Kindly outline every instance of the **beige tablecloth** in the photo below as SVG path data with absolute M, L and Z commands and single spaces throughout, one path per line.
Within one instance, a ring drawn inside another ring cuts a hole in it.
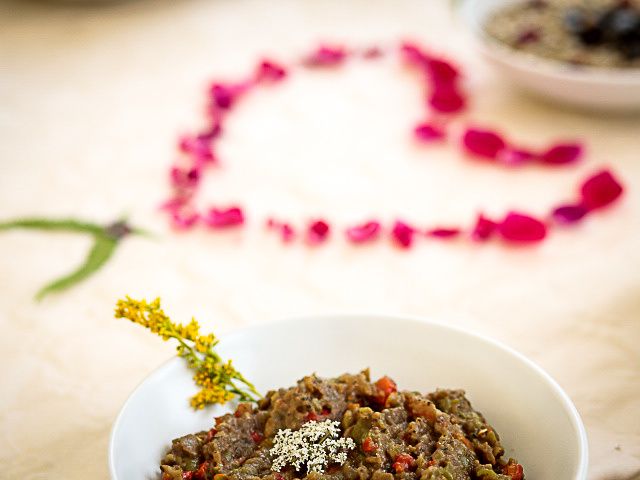
M 343 311 L 377 311 L 429 316 L 490 334 L 530 356 L 554 376 L 574 400 L 587 426 L 591 448 L 590 479 L 629 479 L 640 470 L 640 200 L 639 120 L 580 115 L 524 97 L 484 68 L 443 0 L 372 0 L 152 0 L 97 6 L 66 6 L 45 2 L 13 1 L 0 4 L 0 216 L 37 214 L 81 216 L 107 222 L 122 214 L 159 234 L 155 239 L 131 238 L 102 272 L 70 292 L 34 304 L 36 288 L 80 261 L 90 243 L 82 237 L 15 232 L 0 234 L 0 432 L 2 479 L 107 479 L 106 450 L 110 425 L 130 390 L 171 353 L 171 347 L 130 324 L 111 319 L 114 302 L 121 295 L 160 296 L 175 318 L 195 316 L 218 333 L 295 314 Z M 198 124 L 204 88 L 213 75 L 232 78 L 246 73 L 263 53 L 287 60 L 323 39 L 344 41 L 350 44 L 391 43 L 402 37 L 415 37 L 461 60 L 474 96 L 469 121 L 502 127 L 520 141 L 540 145 L 556 138 L 587 138 L 589 158 L 576 169 L 510 171 L 472 162 L 451 147 L 417 148 L 407 134 L 421 115 L 421 97 L 415 81 L 393 63 L 351 66 L 340 73 L 300 74 L 281 87 L 259 93 L 239 107 L 231 119 L 220 152 L 226 167 L 208 179 L 201 201 L 242 203 L 249 211 L 249 227 L 239 234 L 171 233 L 156 207 L 166 192 L 166 177 L 177 133 Z M 497 215 L 512 206 L 542 214 L 557 200 L 570 199 L 580 179 L 601 164 L 611 165 L 627 183 L 628 194 L 613 210 L 594 216 L 575 230 L 557 231 L 539 248 L 513 250 L 497 245 L 423 243 L 410 252 L 400 252 L 386 244 L 356 249 L 337 239 L 322 248 L 284 247 L 257 220 L 270 211 L 298 221 L 315 214 L 339 223 L 373 214 L 389 220 L 396 215 L 424 223 L 471 222 L 479 207 Z

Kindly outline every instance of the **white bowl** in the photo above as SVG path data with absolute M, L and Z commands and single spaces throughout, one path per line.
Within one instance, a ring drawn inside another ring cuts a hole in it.
M 520 3 L 525 0 L 463 0 L 462 9 L 465 21 L 472 31 L 481 54 L 502 74 L 518 85 L 533 93 L 574 106 L 591 109 L 625 112 L 640 111 L 640 71 L 579 66 L 574 66 L 518 51 L 489 36 L 484 29 L 485 23 L 492 13 L 505 6 Z
M 372 378 L 388 374 L 397 381 L 399 388 L 427 392 L 439 387 L 464 388 L 473 404 L 500 433 L 507 456 L 515 456 L 523 465 L 528 479 L 586 480 L 588 449 L 585 431 L 579 415 L 568 396 L 542 369 L 513 350 L 485 337 L 426 320 L 396 317 L 363 315 L 359 316 L 326 316 L 294 319 L 263 325 L 234 333 L 223 338 L 218 348 L 224 358 L 232 358 L 237 368 L 263 392 L 274 388 L 293 385 L 297 379 L 316 371 L 320 376 L 334 376 L 346 372 L 357 372 L 371 366 Z M 129 397 L 113 425 L 109 447 L 109 467 L 112 480 L 158 479 L 159 461 L 174 437 L 211 428 L 214 416 L 227 410 L 217 406 L 194 413 L 187 400 L 195 391 L 191 376 L 182 359 L 174 358 L 152 373 Z

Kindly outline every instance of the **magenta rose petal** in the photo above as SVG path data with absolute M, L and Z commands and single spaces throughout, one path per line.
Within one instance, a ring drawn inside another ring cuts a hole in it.
M 624 187 L 615 177 L 611 171 L 607 170 L 602 170 L 588 178 L 582 185 L 580 191 L 582 199 L 582 204 L 589 210 L 595 210 L 606 206 L 612 203 L 622 195 L 624 191 Z
M 295 231 L 291 225 L 287 223 L 283 223 L 280 228 L 280 232 L 281 238 L 284 243 L 289 243 L 293 241 L 295 239 L 296 235 Z
M 547 234 L 547 227 L 543 222 L 531 216 L 516 212 L 509 212 L 497 227 L 498 231 L 504 240 L 510 243 L 536 243 L 544 240 Z
M 410 42 L 404 42 L 400 48 L 400 54 L 403 59 L 407 64 L 421 68 L 428 68 L 428 64 L 430 60 L 430 56 L 416 43 Z
M 244 215 L 242 209 L 235 206 L 223 209 L 217 208 L 211 208 L 204 217 L 203 219 L 207 226 L 213 229 L 218 229 L 241 226 L 244 222 Z
M 281 222 L 273 218 L 268 218 L 266 224 L 267 228 L 277 231 L 281 238 L 284 243 L 289 243 L 293 241 L 296 237 L 296 233 L 294 229 L 291 225 L 287 223 Z
M 354 226 L 349 228 L 344 232 L 348 240 L 353 243 L 363 243 L 375 240 L 380 236 L 381 230 L 381 224 L 376 221 L 370 221 L 363 224 Z
M 199 182 L 201 177 L 200 169 L 196 168 L 185 169 L 173 166 L 170 171 L 170 180 L 173 187 L 177 189 L 188 189 L 195 188 Z
M 213 83 L 210 89 L 210 95 L 213 102 L 215 106 L 223 110 L 226 110 L 232 107 L 236 96 L 234 90 L 231 86 L 219 83 Z
M 183 194 L 183 192 L 178 192 L 174 197 L 170 198 L 161 204 L 159 208 L 162 210 L 173 213 L 181 210 L 187 206 L 191 198 L 191 194 Z
M 212 123 L 210 127 L 200 133 L 196 137 L 196 139 L 202 142 L 211 142 L 222 134 L 222 126 L 221 122 L 217 121 Z
M 221 132 L 221 127 L 219 123 L 215 123 L 212 127 L 195 136 L 191 136 L 187 135 L 180 138 L 179 143 L 179 150 L 192 157 L 196 164 L 202 166 L 208 163 L 215 163 L 215 158 L 212 147 L 212 142 Z
M 414 129 L 414 135 L 417 140 L 423 143 L 430 143 L 436 141 L 442 140 L 446 138 L 446 133 L 443 127 L 429 122 L 425 122 L 417 125 Z
M 573 224 L 578 222 L 588 213 L 588 209 L 584 205 L 580 204 L 576 204 L 574 205 L 562 205 L 557 207 L 553 210 L 551 215 L 553 219 L 556 223 L 568 225 L 569 224 Z
M 255 75 L 255 80 L 260 83 L 272 83 L 277 82 L 282 80 L 287 77 L 287 72 L 285 68 L 281 65 L 273 61 L 264 59 L 258 66 Z
M 211 145 L 211 141 L 220 133 L 220 128 L 216 129 L 212 127 L 210 131 L 203 132 L 194 137 L 186 135 L 180 138 L 179 143 L 179 148 L 182 152 L 196 156 L 212 156 Z
M 383 49 L 377 46 L 373 46 L 365 49 L 362 53 L 362 57 L 368 60 L 373 60 L 378 59 L 384 56 L 384 52 Z
M 508 166 L 517 167 L 532 162 L 536 158 L 536 154 L 529 150 L 524 149 L 507 147 L 499 151 L 496 158 L 498 162 Z
M 463 138 L 463 147 L 468 153 L 474 156 L 493 160 L 497 159 L 499 155 L 507 146 L 506 142 L 499 133 L 493 131 L 470 128 L 465 131 Z
M 330 227 L 329 223 L 323 220 L 314 220 L 308 227 L 306 237 L 307 242 L 311 245 L 318 245 L 325 242 L 328 238 L 330 234 Z
M 427 69 L 433 83 L 436 87 L 443 84 L 452 86 L 460 76 L 459 70 L 451 63 L 443 59 L 430 58 L 426 63 Z
M 338 46 L 329 46 L 325 45 L 320 47 L 303 59 L 303 64 L 308 67 L 327 67 L 336 66 L 342 64 L 346 58 L 347 54 L 346 50 L 342 47 Z
M 496 232 L 497 228 L 497 223 L 484 216 L 483 214 L 479 214 L 476 221 L 475 225 L 472 231 L 471 236 L 472 240 L 480 242 L 486 241 Z
M 452 239 L 458 237 L 463 232 L 458 228 L 435 228 L 427 231 L 426 234 L 427 236 L 440 239 Z
M 408 249 L 412 246 L 414 235 L 416 231 L 413 227 L 403 222 L 404 221 L 397 220 L 394 224 L 393 228 L 391 232 L 393 240 L 398 246 L 404 249 Z
M 188 230 L 194 227 L 198 222 L 200 218 L 199 214 L 192 212 L 187 212 L 179 210 L 176 210 L 171 213 L 171 224 L 174 229 L 179 230 Z
M 439 86 L 432 91 L 429 100 L 429 105 L 435 110 L 441 113 L 452 114 L 465 109 L 466 105 L 466 100 L 465 96 L 452 86 Z
M 584 147 L 578 143 L 560 143 L 552 146 L 540 155 L 540 162 L 545 164 L 554 165 L 570 164 L 578 161 L 583 157 Z

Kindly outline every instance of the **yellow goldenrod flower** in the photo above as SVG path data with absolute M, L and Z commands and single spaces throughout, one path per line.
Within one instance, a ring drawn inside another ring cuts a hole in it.
M 248 381 L 232 365 L 230 360 L 225 363 L 214 350 L 219 340 L 212 334 L 201 335 L 199 323 L 193 318 L 187 325 L 172 322 L 162 309 L 159 297 L 149 304 L 146 300 L 135 300 L 127 296 L 116 303 L 115 318 L 125 318 L 146 328 L 166 341 L 172 338 L 179 342 L 177 349 L 178 356 L 184 358 L 195 372 L 193 379 L 196 384 L 202 388 L 191 400 L 192 408 L 201 409 L 207 405 L 216 403 L 223 404 L 237 396 L 242 401 L 256 401 L 260 396 L 253 385 Z

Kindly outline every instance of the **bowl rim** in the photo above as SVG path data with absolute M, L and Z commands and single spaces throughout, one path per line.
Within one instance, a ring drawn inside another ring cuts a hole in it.
M 477 45 L 483 53 L 493 56 L 522 70 L 534 70 L 539 73 L 555 76 L 565 80 L 589 84 L 598 84 L 607 83 L 616 86 L 640 86 L 640 68 L 625 69 L 601 67 L 585 65 L 573 66 L 564 62 L 517 50 L 490 36 L 483 27 L 483 23 L 478 17 L 477 8 L 484 0 L 461 0 L 460 11 L 466 25 L 477 41 Z
M 587 434 L 579 412 L 568 395 L 549 373 L 533 361 L 513 348 L 483 333 L 459 326 L 445 323 L 432 318 L 401 314 L 339 313 L 328 313 L 312 315 L 292 316 L 253 325 L 247 325 L 230 331 L 220 336 L 221 341 L 256 330 L 267 330 L 273 327 L 302 322 L 315 323 L 319 321 L 332 321 L 337 322 L 345 320 L 356 321 L 362 321 L 366 318 L 381 321 L 411 323 L 454 332 L 465 336 L 507 353 L 524 364 L 540 376 L 550 388 L 569 416 L 571 424 L 577 434 L 579 446 L 579 461 L 575 477 L 568 480 L 585 480 L 587 477 L 589 453 Z M 137 394 L 149 380 L 161 375 L 172 364 L 182 360 L 174 356 L 164 362 L 142 379 L 128 396 L 119 410 L 110 430 L 108 445 L 108 464 L 110 479 L 119 480 L 117 476 L 114 457 L 116 437 L 124 412 Z

